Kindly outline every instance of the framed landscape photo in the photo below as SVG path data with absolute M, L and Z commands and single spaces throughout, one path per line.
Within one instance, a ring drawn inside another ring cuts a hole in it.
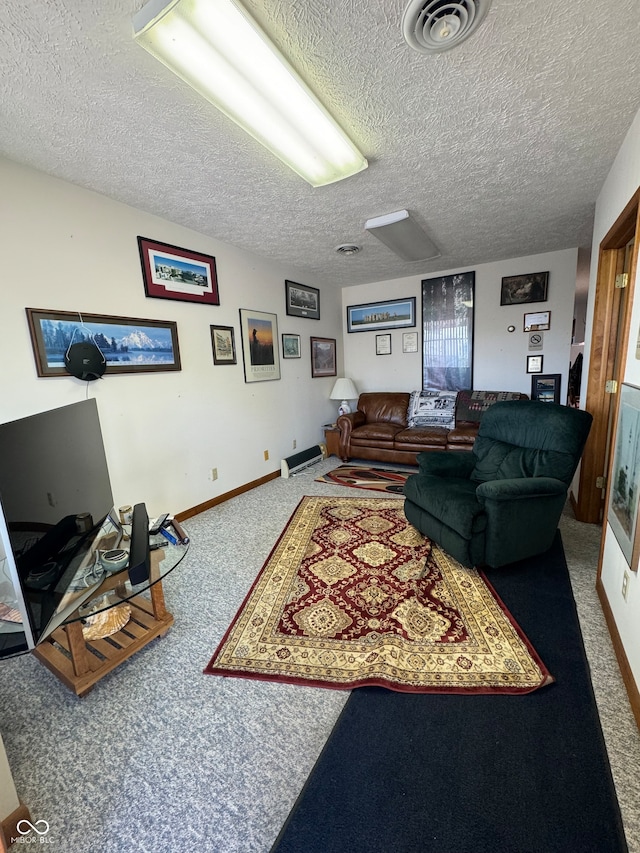
M 87 342 L 95 344 L 104 355 L 108 374 L 180 371 L 181 366 L 176 322 L 120 317 L 73 312 L 44 310 L 27 308 L 26 310 L 38 377 L 69 376 L 64 363 L 65 354 L 73 344 Z
M 234 333 L 234 328 L 229 326 L 222 326 L 210 325 L 213 354 L 213 360 L 215 365 L 223 365 L 230 364 L 235 365 L 237 362 Z
M 543 355 L 527 355 L 527 373 L 532 374 L 538 374 L 542 373 Z
M 384 355 L 391 354 L 392 350 L 391 337 L 391 333 L 381 334 L 376 335 L 376 355 Z
M 392 300 L 347 306 L 347 329 L 348 333 L 412 327 L 416 325 L 416 297 L 411 297 L 406 299 Z
M 148 297 L 168 299 L 214 305 L 220 305 L 215 257 L 168 244 L 162 243 L 138 236 L 138 242 L 145 292 Z
M 608 500 L 607 520 L 612 529 L 631 571 L 637 572 L 640 552 L 640 538 L 638 534 L 638 500 L 640 493 L 640 388 L 626 383 L 621 383 L 617 417 L 615 445 Z
M 502 277 L 500 306 L 522 304 L 546 301 L 548 297 L 548 287 L 549 271 L 536 273 Z
M 277 314 L 245 309 L 239 309 L 245 379 L 247 383 L 280 379 L 280 369 L 278 341 Z
M 329 376 L 335 376 L 337 372 L 336 365 L 336 339 L 332 339 L 315 337 L 310 337 L 311 349 L 311 374 L 313 378 Z
M 299 334 L 282 333 L 282 340 L 283 358 L 287 359 L 292 358 L 301 358 L 301 338 Z
M 548 374 L 544 375 L 533 375 L 531 387 L 531 399 L 546 402 L 560 403 L 561 379 L 561 374 Z
M 288 315 L 317 320 L 320 320 L 320 293 L 319 289 L 308 286 L 291 281 L 285 279 L 286 309 L 286 314 Z

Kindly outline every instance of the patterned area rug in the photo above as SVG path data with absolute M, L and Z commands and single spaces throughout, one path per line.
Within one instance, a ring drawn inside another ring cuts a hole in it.
M 204 673 L 346 689 L 370 684 L 407 692 L 526 693 L 553 680 L 510 615 L 480 574 L 457 563 L 423 537 L 406 521 L 401 502 L 394 498 L 330 498 L 303 497 Z
M 342 465 L 316 478 L 316 481 L 353 487 L 363 489 L 382 491 L 392 494 L 402 495 L 404 484 L 409 474 L 415 472 L 407 470 L 406 471 L 353 465 Z

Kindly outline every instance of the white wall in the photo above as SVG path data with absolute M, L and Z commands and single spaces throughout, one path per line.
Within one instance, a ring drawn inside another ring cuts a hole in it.
M 529 337 L 523 330 L 524 313 L 551 310 L 551 329 L 543 333 L 543 373 L 562 373 L 561 401 L 566 400 L 576 278 L 577 248 L 560 251 L 477 265 L 468 269 L 475 270 L 474 383 L 475 390 L 507 390 L 531 394 L 531 375 L 526 373 Z M 408 391 L 422 388 L 422 353 L 402 353 L 402 330 L 392 330 L 392 355 L 375 356 L 375 331 L 346 334 L 346 307 L 352 305 L 397 298 L 416 297 L 417 326 L 413 331 L 419 331 L 419 351 L 421 347 L 421 280 L 467 271 L 463 268 L 343 288 L 344 359 L 346 372 L 354 381 L 359 391 L 388 390 Z M 548 300 L 543 303 L 500 307 L 501 278 L 505 276 L 538 272 L 549 270 Z M 507 331 L 509 324 L 517 328 L 512 334 Z
M 294 438 L 300 450 L 322 440 L 321 426 L 333 416 L 335 405 L 328 399 L 334 378 L 311 379 L 309 336 L 332 337 L 338 339 L 338 371 L 341 367 L 340 293 L 321 289 L 321 321 L 311 321 L 285 315 L 285 278 L 320 286 L 283 267 L 82 188 L 0 159 L 0 210 L 2 250 L 0 362 L 2 366 L 1 422 L 81 400 L 87 394 L 97 399 L 116 505 L 146 501 L 150 515 L 185 510 L 279 469 L 281 458 L 292 454 Z M 37 378 L 25 307 L 177 321 L 182 371 L 171 373 L 112 375 L 88 384 L 71 377 Z M 136 235 L 206 253 L 216 257 L 221 305 L 209 306 L 145 297 Z M 281 380 L 245 384 L 239 322 L 239 307 L 277 313 L 280 349 L 282 332 L 301 334 L 302 358 L 281 360 Z M 238 365 L 213 366 L 210 324 L 230 325 L 235 329 Z M 218 481 L 208 479 L 211 468 L 218 468 Z M 263 451 L 269 450 L 270 459 L 264 462 Z
M 591 334 L 599 245 L 622 211 L 640 184 L 640 112 L 638 112 L 602 188 L 596 204 L 592 253 L 593 264 L 590 279 L 590 296 L 588 305 L 583 377 L 583 394 L 585 390 L 591 342 Z M 631 573 L 613 532 L 607 523 L 604 531 L 605 543 L 602 568 L 602 581 L 619 635 L 632 671 L 636 685 L 640 685 L 640 583 L 637 573 Z M 630 325 L 629 347 L 624 370 L 624 381 L 640 387 L 640 363 L 635 352 L 640 324 L 640 283 L 636 278 Z M 630 575 L 626 602 L 621 594 L 624 572 Z

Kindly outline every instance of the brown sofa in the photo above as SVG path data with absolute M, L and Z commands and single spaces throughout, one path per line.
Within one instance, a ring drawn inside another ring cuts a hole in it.
M 469 451 L 473 446 L 482 414 L 494 401 L 512 399 L 527 399 L 526 395 L 515 392 L 427 392 L 370 392 L 360 394 L 356 412 L 338 417 L 337 426 L 340 431 L 339 452 L 342 461 L 347 462 L 352 458 L 404 464 L 416 464 L 417 453 L 434 450 Z M 421 413 L 421 407 L 426 403 L 429 411 Z

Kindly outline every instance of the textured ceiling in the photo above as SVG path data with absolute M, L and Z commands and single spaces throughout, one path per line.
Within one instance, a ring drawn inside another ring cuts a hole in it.
M 401 35 L 402 0 L 246 0 L 247 7 L 364 152 L 370 165 L 363 173 L 327 187 L 313 189 L 133 43 L 131 19 L 144 0 L 4 0 L 0 6 L 0 154 L 287 265 L 311 282 L 339 286 L 417 274 L 590 244 L 595 198 L 640 103 L 639 0 L 495 0 L 478 32 L 452 51 L 427 57 L 408 48 Z M 440 248 L 442 257 L 429 262 L 404 262 L 362 228 L 366 219 L 403 208 L 409 209 Z M 348 259 L 335 254 L 336 246 L 355 242 L 363 251 Z

